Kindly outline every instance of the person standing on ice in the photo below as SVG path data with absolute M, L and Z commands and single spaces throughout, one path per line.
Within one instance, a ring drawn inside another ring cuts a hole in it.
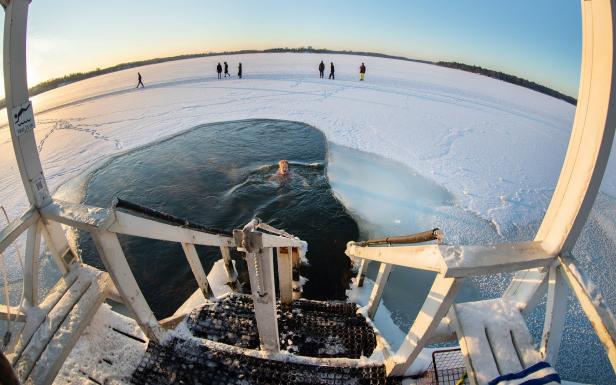
M 365 77 L 366 69 L 365 65 L 362 61 L 362 63 L 360 67 L 360 81 L 364 81 Z
M 238 76 L 241 80 L 242 76 L 242 63 L 240 62 L 238 66 Z
M 228 64 L 225 60 L 224 65 L 224 77 L 226 78 L 228 75 L 230 78 L 230 75 L 228 71 Z
M 321 61 L 318 68 L 319 68 L 320 76 L 320 78 L 324 78 L 324 74 L 325 66 L 323 61 Z
M 330 70 L 329 79 L 334 79 L 335 81 L 335 74 L 334 76 L 335 71 L 333 62 L 331 62 L 330 65 Z
M 217 68 L 218 79 L 221 79 L 222 69 L 222 67 L 220 63 L 218 63 Z
M 140 85 L 143 89 L 144 87 L 144 85 L 142 81 L 142 76 L 138 71 L 138 84 L 136 88 L 139 88 Z

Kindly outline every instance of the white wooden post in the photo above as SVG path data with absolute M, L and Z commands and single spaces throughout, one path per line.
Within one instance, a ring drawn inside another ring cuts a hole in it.
M 224 264 L 225 269 L 227 276 L 227 284 L 235 291 L 239 291 L 238 274 L 230 254 L 230 250 L 228 246 L 220 246 L 220 249 Z
M 560 264 L 551 267 L 549 271 L 548 282 L 548 293 L 542 338 L 540 348 L 540 352 L 545 360 L 555 366 L 559 350 L 564 328 L 565 317 L 567 310 L 567 300 L 569 292 L 566 282 L 562 276 Z
M 196 249 L 194 245 L 190 243 L 186 243 L 182 242 L 181 244 L 191 269 L 200 289 L 207 300 L 215 297 L 208 282 L 206 274 L 201 263 Z
M 161 341 L 164 334 L 164 330 L 159 324 L 141 291 L 132 273 L 116 234 L 106 231 L 94 231 L 91 233 L 95 242 L 97 249 L 102 260 L 115 285 L 123 299 L 125 304 L 130 310 L 141 328 L 150 340 L 157 342 Z
M 385 287 L 386 285 L 393 266 L 390 264 L 384 263 L 380 263 L 380 265 L 377 277 L 370 295 L 369 300 L 366 306 L 367 310 L 367 314 L 369 318 L 374 319 Z
M 370 261 L 366 259 L 361 259 L 360 264 L 357 275 L 355 281 L 355 286 L 358 287 L 362 287 L 364 282 L 365 277 L 367 273 L 368 266 Z
M 286 248 L 277 248 L 277 260 L 278 266 L 279 286 L 281 306 L 291 306 L 293 299 L 293 285 L 292 281 L 293 277 L 292 268 L 292 247 Z
M 38 305 L 38 295 L 39 287 L 38 283 L 40 264 L 39 260 L 40 250 L 40 221 L 38 221 L 29 227 L 27 233 L 26 248 L 24 266 L 23 289 L 23 299 L 25 307 L 34 306 Z
M 275 293 L 273 261 L 273 252 L 272 248 L 266 248 L 253 253 L 249 251 L 246 255 L 248 266 L 257 326 L 262 349 L 269 352 L 276 352 L 280 351 L 279 337 L 277 319 Z
M 579 302 L 607 353 L 608 358 L 615 372 L 616 370 L 616 319 L 604 299 L 603 295 L 597 286 L 584 276 L 577 266 L 576 262 L 573 258 L 560 256 L 559 259 L 561 262 L 562 273 Z
M 26 37 L 29 0 L 11 0 L 5 10 L 4 35 L 4 76 L 6 108 L 12 141 L 16 160 L 28 200 L 35 208 L 41 208 L 51 202 L 51 196 L 43 173 L 34 135 L 35 121 L 31 103 L 29 99 L 26 71 Z M 54 222 L 44 222 L 50 238 L 45 241 L 54 253 L 61 254 L 60 257 L 70 250 L 65 236 L 59 224 Z
M 413 362 L 428 342 L 431 334 L 437 327 L 450 308 L 463 282 L 463 278 L 444 278 L 442 274 L 437 274 L 436 278 L 426 299 L 413 324 L 396 354 L 386 361 L 386 369 L 389 376 L 403 376 Z

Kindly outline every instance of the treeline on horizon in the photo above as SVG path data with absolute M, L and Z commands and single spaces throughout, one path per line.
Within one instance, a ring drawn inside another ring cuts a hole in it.
M 501 72 L 480 67 L 480 66 L 464 64 L 465 63 L 439 61 L 433 64 L 445 67 L 457 69 L 483 75 L 534 90 L 541 93 L 560 99 L 574 105 L 577 105 L 577 100 L 570 96 L 561 93 L 553 89 L 523 78 Z
M 497 71 L 487 69 L 477 66 L 454 62 L 434 62 L 373 52 L 340 50 L 318 49 L 309 46 L 296 48 L 274 48 L 263 50 L 248 50 L 213 52 L 181 55 L 122 63 L 110 67 L 84 72 L 71 73 L 64 76 L 47 80 L 34 86 L 29 89 L 30 96 L 34 96 L 50 90 L 82 80 L 97 76 L 132 68 L 171 61 L 216 56 L 265 53 L 319 53 L 352 55 L 376 57 L 432 64 L 462 70 L 479 74 L 528 88 L 547 95 L 563 100 L 574 105 L 578 103 L 576 99 L 545 86 L 536 83 L 516 76 Z M 6 99 L 0 99 L 0 108 L 6 107 Z

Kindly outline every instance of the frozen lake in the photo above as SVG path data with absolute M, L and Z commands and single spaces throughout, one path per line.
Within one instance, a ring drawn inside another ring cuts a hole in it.
M 488 243 L 532 238 L 549 201 L 560 170 L 576 107 L 530 90 L 477 75 L 426 64 L 356 56 L 304 54 L 261 54 L 187 60 L 139 68 L 147 88 L 136 90 L 136 68 L 78 82 L 32 98 L 37 116 L 36 135 L 43 167 L 53 190 L 109 157 L 207 123 L 247 119 L 276 119 L 303 122 L 321 130 L 329 143 L 329 163 L 327 171 L 335 194 L 359 223 L 362 234 L 403 234 L 438 226 L 444 230 L 449 243 Z M 602 288 L 612 308 L 616 305 L 614 258 L 616 206 L 616 166 L 612 159 L 595 209 L 575 254 Z M 616 383 L 605 356 L 578 305 L 571 301 L 560 369 L 568 379 L 600 383 Z M 0 130 L 0 201 L 14 218 L 28 207 L 13 156 L 6 122 Z M 395 270 L 383 301 L 401 327 L 412 321 L 415 297 L 424 298 L 419 287 L 412 287 L 404 272 Z M 507 277 L 473 280 L 467 290 L 469 296 L 489 297 L 497 295 L 507 286 Z M 217 80 L 214 69 L 217 62 L 227 60 L 233 67 L 241 60 L 245 78 Z M 320 60 L 336 63 L 336 81 L 318 79 L 317 66 Z M 8 255 L 12 280 L 18 280 L 21 270 L 13 255 Z M 359 83 L 357 71 L 362 61 L 367 65 L 367 81 Z

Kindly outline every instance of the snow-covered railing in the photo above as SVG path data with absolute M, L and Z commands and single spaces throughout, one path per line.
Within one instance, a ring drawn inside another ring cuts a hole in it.
M 616 321 L 597 286 L 584 277 L 573 258 L 553 255 L 544 248 L 540 241 L 482 246 L 458 246 L 436 245 L 374 247 L 362 246 L 352 241 L 347 244 L 346 254 L 354 259 L 360 259 L 360 269 L 354 284 L 361 287 L 368 261 L 380 262 L 379 270 L 367 304 L 361 311 L 373 319 L 393 265 L 436 272 L 435 281 L 418 315 L 398 351 L 387 360 L 386 366 L 390 375 L 403 375 L 421 351 L 428 343 L 445 340 L 453 335 L 448 325 L 447 314 L 465 277 L 516 271 L 535 268 L 548 273 L 547 289 L 548 298 L 540 351 L 545 360 L 555 363 L 563 331 L 568 286 L 572 289 L 606 350 L 610 361 L 616 371 Z

